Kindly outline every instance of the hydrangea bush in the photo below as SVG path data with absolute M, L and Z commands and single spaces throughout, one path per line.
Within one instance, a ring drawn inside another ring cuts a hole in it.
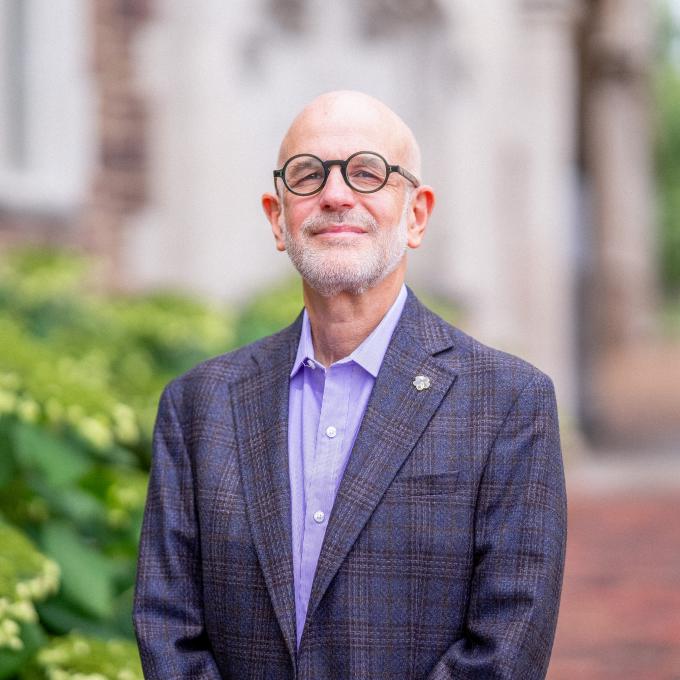
M 24 650 L 25 644 L 21 636 L 21 625 L 26 624 L 35 624 L 38 620 L 35 604 L 58 591 L 60 570 L 57 564 L 40 553 L 26 536 L 16 529 L 0 520 L 0 544 L 3 548 L 0 558 L 0 649 L 15 651 Z
M 130 619 L 138 537 L 146 491 L 152 424 L 159 395 L 164 383 L 202 359 L 234 347 L 234 316 L 227 311 L 180 295 L 158 294 L 134 297 L 109 297 L 89 291 L 86 261 L 74 255 L 50 251 L 31 250 L 14 253 L 0 262 L 0 678 L 40 680 L 133 680 L 142 677 Z

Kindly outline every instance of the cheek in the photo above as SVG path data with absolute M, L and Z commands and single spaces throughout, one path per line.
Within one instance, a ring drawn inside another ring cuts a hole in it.
M 309 217 L 316 214 L 312 206 L 302 204 L 298 202 L 284 204 L 282 212 L 282 218 L 283 222 L 282 226 L 284 226 L 293 233 L 296 233 L 299 229 L 300 225 Z
M 400 224 L 403 218 L 403 210 L 397 210 L 393 208 L 392 210 L 384 212 L 381 217 L 381 225 L 387 228 L 394 229 Z
M 398 224 L 402 217 L 405 206 L 405 203 L 392 191 L 382 190 L 386 192 L 379 197 L 379 202 L 374 203 L 371 211 L 375 218 L 384 226 L 392 226 Z

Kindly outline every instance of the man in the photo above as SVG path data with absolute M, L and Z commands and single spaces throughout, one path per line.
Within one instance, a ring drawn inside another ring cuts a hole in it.
M 434 203 L 433 189 L 419 183 L 419 149 L 408 127 L 382 103 L 356 92 L 335 92 L 318 97 L 298 115 L 282 142 L 275 178 L 276 192 L 261 199 L 279 250 L 287 251 L 303 279 L 305 311 L 287 330 L 202 364 L 169 385 L 161 399 L 155 437 L 153 465 L 142 537 L 134 618 L 146 677 L 161 680 L 273 679 L 544 678 L 557 616 L 565 546 L 565 499 L 554 394 L 550 379 L 523 361 L 484 346 L 429 312 L 404 285 L 406 249 L 419 247 Z

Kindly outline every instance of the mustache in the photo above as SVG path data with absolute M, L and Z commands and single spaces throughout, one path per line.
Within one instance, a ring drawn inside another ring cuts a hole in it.
M 362 227 L 368 233 L 372 233 L 378 230 L 378 222 L 369 214 L 355 210 L 349 210 L 342 212 L 326 213 L 309 217 L 303 221 L 300 227 L 301 234 L 312 235 L 328 227 L 341 225 L 345 224 Z

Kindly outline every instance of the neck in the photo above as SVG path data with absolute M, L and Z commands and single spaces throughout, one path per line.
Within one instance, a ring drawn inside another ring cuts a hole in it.
M 378 325 L 394 302 L 398 295 L 404 280 L 404 268 L 400 266 L 374 287 L 359 295 L 344 292 L 328 297 L 322 296 L 310 287 L 303 280 L 303 293 L 305 305 L 310 321 L 315 358 L 326 367 L 352 353 Z

